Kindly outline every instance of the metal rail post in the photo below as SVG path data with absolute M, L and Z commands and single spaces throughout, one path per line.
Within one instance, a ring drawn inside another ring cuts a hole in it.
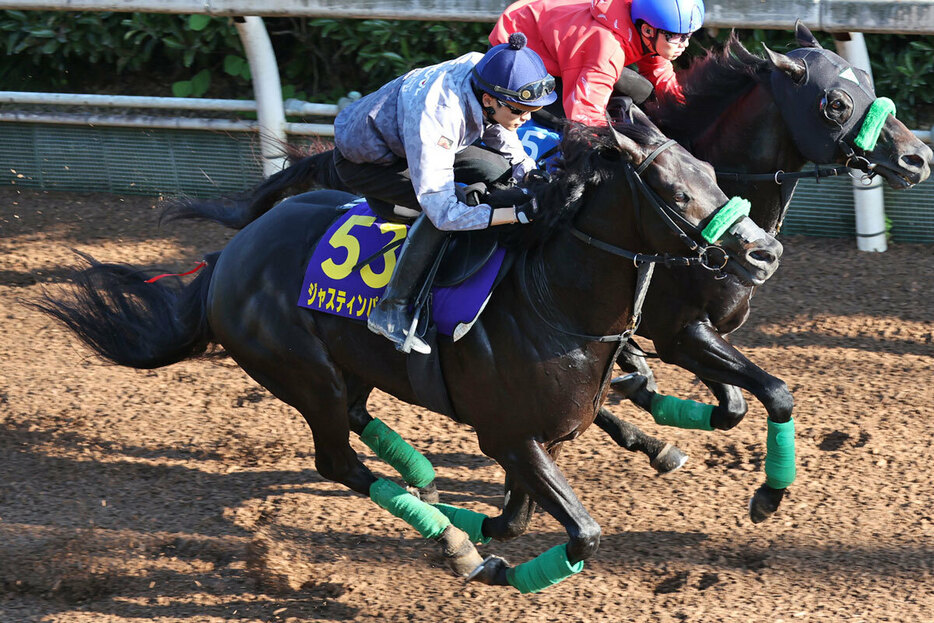
M 883 252 L 887 250 L 886 222 L 882 184 L 882 179 L 877 176 L 866 184 L 856 178 L 853 182 L 853 186 L 857 247 L 863 251 Z M 866 71 L 873 82 L 871 67 L 863 33 L 834 33 L 834 40 L 838 53 L 853 65 Z
M 235 23 L 246 53 L 251 72 L 257 109 L 257 115 L 263 172 L 267 177 L 283 169 L 287 163 L 281 146 L 286 142 L 286 123 L 279 71 L 273 49 L 262 19 L 256 16 L 234 17 Z

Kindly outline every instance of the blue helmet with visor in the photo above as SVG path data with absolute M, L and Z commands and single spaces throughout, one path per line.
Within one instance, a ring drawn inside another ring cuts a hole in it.
M 555 79 L 546 71 L 543 61 L 537 53 L 526 47 L 527 38 L 521 33 L 514 33 L 509 36 L 508 42 L 492 47 L 475 66 L 472 72 L 472 82 L 476 88 L 499 100 L 506 101 L 532 107 L 544 106 L 556 102 Z
M 631 17 L 634 24 L 640 20 L 657 29 L 673 33 L 686 34 L 694 32 L 702 26 L 705 14 L 705 8 L 703 0 L 633 0 L 631 7 Z

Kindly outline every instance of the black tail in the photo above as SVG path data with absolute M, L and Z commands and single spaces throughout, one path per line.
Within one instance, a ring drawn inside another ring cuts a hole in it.
M 328 161 L 334 156 L 331 150 L 298 159 L 294 164 L 271 176 L 254 188 L 239 195 L 211 200 L 182 199 L 172 202 L 162 213 L 161 222 L 170 222 L 175 220 L 190 219 L 210 220 L 234 229 L 241 229 L 267 212 L 285 197 L 310 190 L 314 185 L 339 190 L 347 190 L 343 183 L 333 175 Z
M 73 274 L 68 287 L 56 296 L 46 292 L 40 300 L 27 304 L 53 317 L 65 325 L 102 358 L 123 366 L 148 369 L 169 365 L 203 354 L 213 339 L 205 311 L 208 288 L 219 252 L 206 257 L 207 264 L 196 278 L 185 287 L 177 278 L 168 277 L 152 283 L 145 282 L 150 276 L 131 266 L 115 264 L 101 264 L 89 256 L 81 254 L 90 266 Z

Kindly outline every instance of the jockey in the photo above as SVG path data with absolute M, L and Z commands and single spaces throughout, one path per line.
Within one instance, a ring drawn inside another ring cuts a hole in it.
M 488 204 L 468 205 L 455 193 L 455 182 L 504 182 L 511 177 L 521 179 L 536 166 L 523 149 L 516 131 L 536 110 L 555 101 L 554 78 L 548 74 L 540 57 L 526 46 L 526 37 L 516 32 L 504 43 L 491 48 L 486 54 L 471 53 L 443 63 L 410 71 L 343 109 L 335 119 L 335 148 L 324 176 L 341 181 L 346 188 L 367 197 L 373 207 L 391 210 L 394 217 L 415 218 L 401 251 L 401 256 L 380 302 L 368 318 L 368 328 L 390 339 L 402 349 L 412 317 L 409 307 L 447 232 L 482 229 L 495 225 L 530 222 L 536 215 L 537 205 L 533 201 L 495 209 Z M 412 349 L 422 353 L 431 352 L 427 343 L 413 335 Z M 485 147 L 474 145 L 481 139 Z
M 521 31 L 528 36 L 528 45 L 542 57 L 547 70 L 558 78 L 558 91 L 562 93 L 563 110 L 553 111 L 572 120 L 592 125 L 606 125 L 605 110 L 615 87 L 618 94 L 629 95 L 638 104 L 650 96 L 653 85 L 656 92 L 684 99 L 671 62 L 686 50 L 690 35 L 702 26 L 705 12 L 703 0 L 520 0 L 508 7 L 500 17 L 489 38 L 492 45 L 502 43 L 510 32 Z M 625 67 L 635 62 L 641 76 Z

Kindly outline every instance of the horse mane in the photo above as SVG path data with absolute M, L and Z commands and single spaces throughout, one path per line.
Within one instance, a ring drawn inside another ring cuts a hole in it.
M 739 97 L 756 85 L 765 81 L 771 72 L 772 66 L 769 61 L 748 51 L 739 40 L 734 30 L 721 46 L 710 49 L 704 56 L 695 58 L 687 69 L 678 73 L 678 79 L 684 95 L 684 103 L 672 96 L 662 95 L 653 103 L 647 106 L 647 113 L 665 134 L 683 143 L 691 141 L 705 130 Z
M 554 235 L 568 228 L 583 205 L 587 191 L 623 173 L 622 165 L 628 158 L 617 142 L 610 126 L 590 126 L 574 122 L 567 122 L 563 129 L 560 147 L 561 155 L 550 175 L 536 177 L 524 184 L 525 190 L 535 196 L 542 208 L 542 215 L 529 225 L 518 226 L 500 239 L 508 247 L 529 247 L 544 243 Z M 616 131 L 644 146 L 656 146 L 668 140 L 651 124 L 625 123 L 614 126 Z M 490 193 L 490 205 L 516 203 L 515 189 Z M 496 201 L 501 196 L 505 201 Z

